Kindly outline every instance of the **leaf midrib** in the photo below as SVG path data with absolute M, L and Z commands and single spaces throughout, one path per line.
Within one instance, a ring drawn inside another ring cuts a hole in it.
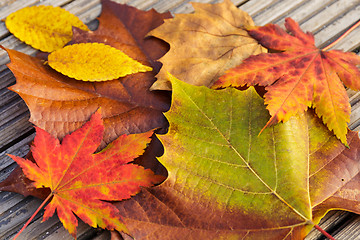
M 114 152 L 110 155 L 107 155 L 101 160 L 95 162 L 91 165 L 79 172 L 66 182 L 62 184 L 61 188 L 63 188 L 74 181 L 80 176 L 80 177 L 86 173 L 86 172 L 90 171 L 100 165 L 107 161 L 111 160 L 117 153 L 118 152 Z M 122 145 L 121 148 L 122 149 L 117 150 L 120 151 L 127 148 L 127 147 L 132 145 L 133 143 L 137 141 L 137 139 L 133 139 L 133 140 Z M 105 151 L 101 151 L 97 153 L 91 153 L 92 157 L 95 157 L 95 155 L 101 153 Z M 127 165 L 127 163 L 123 162 L 119 162 L 119 165 Z M 67 188 L 69 189 L 65 189 L 64 191 L 71 190 L 71 188 Z M 115 183 L 115 180 L 114 182 L 111 183 Z M 59 192 L 61 191 L 56 191 Z
M 64 185 L 64 183 L 61 185 L 63 179 L 68 172 L 71 171 L 71 166 L 78 154 L 80 150 L 80 148 L 81 150 L 86 139 L 90 133 L 93 127 L 92 125 L 87 131 L 78 147 L 73 155 L 71 160 L 67 166 L 64 170 L 65 170 L 63 174 L 59 180 L 54 188 L 55 189 L 51 189 L 53 192 L 61 189 Z M 63 148 L 59 148 L 59 151 L 63 150 L 61 149 Z

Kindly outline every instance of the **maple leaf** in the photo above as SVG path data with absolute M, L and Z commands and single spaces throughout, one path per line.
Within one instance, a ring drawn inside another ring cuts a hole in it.
M 282 121 L 287 121 L 291 116 L 304 111 L 309 107 L 314 107 L 317 114 L 342 142 L 346 145 L 347 124 L 350 120 L 350 106 L 347 94 L 340 80 L 347 86 L 355 90 L 360 90 L 360 72 L 355 65 L 360 63 L 360 57 L 353 53 L 346 53 L 336 50 L 324 51 L 315 47 L 313 35 L 309 33 L 304 33 L 296 22 L 289 17 L 285 21 L 285 27 L 292 35 L 287 33 L 277 25 L 271 24 L 249 30 L 249 34 L 260 42 L 263 46 L 273 50 L 282 51 L 278 53 L 268 53 L 249 57 L 240 65 L 230 70 L 215 83 L 213 88 L 232 86 L 236 87 L 246 85 L 251 86 L 255 85 L 266 86 L 265 103 L 270 113 L 271 117 L 267 125 Z
M 135 158 L 142 154 L 150 140 L 153 131 L 141 134 L 123 135 L 110 144 L 103 150 L 93 155 L 100 144 L 104 130 L 100 112 L 98 110 L 84 126 L 69 135 L 65 136 L 61 143 L 44 130 L 36 127 L 36 134 L 31 151 L 36 163 L 29 160 L 11 155 L 12 159 L 19 164 L 28 178 L 33 181 L 33 185 L 38 188 L 46 187 L 51 189 L 52 200 L 45 209 L 44 216 L 44 221 L 53 215 L 56 211 L 65 228 L 76 238 L 76 232 L 77 220 L 74 213 L 90 226 L 128 232 L 117 209 L 110 203 L 104 201 L 118 201 L 129 198 L 140 191 L 140 186 L 148 187 L 161 181 L 164 177 L 154 175 L 152 171 L 137 165 L 129 164 Z
M 102 147 L 123 134 L 138 133 L 144 132 L 157 128 L 166 129 L 167 123 L 162 112 L 169 110 L 170 96 L 166 93 L 149 91 L 149 88 L 155 80 L 155 76 L 160 66 L 154 59 L 164 54 L 168 49 L 167 44 L 158 39 L 152 38 L 143 39 L 147 32 L 161 24 L 164 18 L 170 17 L 169 13 L 160 14 L 154 11 L 142 11 L 132 7 L 105 0 L 102 3 L 102 12 L 99 18 L 99 27 L 95 32 L 75 30 L 72 43 L 98 42 L 104 43 L 122 51 L 130 57 L 148 66 L 152 66 L 155 71 L 149 72 L 132 74 L 112 81 L 100 82 L 90 82 L 76 81 L 65 76 L 44 65 L 42 60 L 13 50 L 6 49 L 12 62 L 7 65 L 16 77 L 16 84 L 9 88 L 14 91 L 22 97 L 30 110 L 31 115 L 30 120 L 33 124 L 42 128 L 57 138 L 61 139 L 67 134 L 80 127 L 97 108 L 101 107 L 105 126 L 105 136 Z
M 159 132 L 165 132 L 168 124 L 162 112 L 168 110 L 170 105 L 170 95 L 159 91 L 148 91 L 155 79 L 155 74 L 159 71 L 161 64 L 154 60 L 162 56 L 168 49 L 168 45 L 162 40 L 152 37 L 144 38 L 148 32 L 163 23 L 163 19 L 171 17 L 170 13 L 159 14 L 154 10 L 142 11 L 130 6 L 115 3 L 107 0 L 102 0 L 102 12 L 99 18 L 99 28 L 95 31 L 85 31 L 75 28 L 72 43 L 82 43 L 97 42 L 106 44 L 119 49 L 132 58 L 153 68 L 152 72 L 132 74 L 116 80 L 103 82 L 88 82 L 76 81 L 56 72 L 44 64 L 42 60 L 13 50 L 7 49 L 11 62 L 8 66 L 16 76 L 16 84 L 10 88 L 21 96 L 25 101 L 31 112 L 30 122 L 45 130 L 55 137 L 61 139 L 67 134 L 82 126 L 97 109 L 101 106 L 105 129 L 105 133 L 100 149 L 101 149 L 121 135 L 146 132 L 155 128 Z M 28 181 L 21 171 L 16 170 L 11 173 L 7 179 L 0 183 L 0 190 L 16 192 L 26 196 L 31 195 L 42 198 L 47 192 L 45 189 L 39 190 L 29 186 Z M 152 169 L 156 173 L 166 176 L 166 169 L 157 161 L 156 156 L 161 156 L 163 151 L 162 145 L 155 137 L 143 155 L 136 159 L 137 163 Z
M 262 98 L 251 87 L 245 91 L 239 91 L 232 88 L 217 91 L 202 87 L 192 86 L 172 78 L 173 96 L 171 110 L 165 114 L 171 125 L 168 134 L 159 137 L 165 148 L 165 154 L 159 160 L 169 170 L 169 178 L 161 185 L 147 190 L 128 201 L 115 204 L 122 214 L 133 237 L 137 239 L 172 239 L 176 236 L 188 239 L 257 239 L 278 240 L 303 239 L 313 226 L 331 209 L 342 209 L 360 213 L 359 198 L 354 197 L 358 190 L 360 162 L 359 155 L 360 140 L 356 132 L 350 131 L 347 136 L 350 149 L 345 147 L 326 127 L 312 110 L 290 118 L 288 122 L 269 127 L 258 137 L 258 133 L 269 117 Z
M 246 58 L 253 54 L 257 54 L 266 51 L 259 43 L 249 36 L 245 28 L 254 25 L 253 21 L 247 13 L 239 9 L 230 0 L 226 0 L 222 3 L 212 4 L 192 3 L 195 10 L 195 14 L 177 14 L 174 19 L 167 19 L 164 24 L 153 30 L 148 34 L 162 39 L 170 44 L 170 51 L 163 57 L 159 60 L 164 64 L 157 77 L 158 79 L 151 88 L 153 90 L 170 90 L 171 87 L 167 78 L 167 72 L 188 83 L 195 85 L 202 85 L 210 87 L 226 70 L 239 64 Z
M 145 66 L 131 58 L 119 50 L 110 46 L 100 43 L 81 43 L 67 46 L 51 53 L 48 57 L 48 63 L 51 67 L 67 76 L 80 80 L 87 81 L 103 81 L 116 79 L 134 73 L 151 71 L 152 67 Z
M 76 16 L 65 10 L 59 7 L 47 6 L 35 6 L 31 7 L 26 7 L 10 14 L 6 19 L 5 23 L 10 32 L 22 41 L 39 50 L 46 52 L 51 52 L 61 48 L 72 39 L 72 27 L 74 26 L 89 31 L 88 27 Z

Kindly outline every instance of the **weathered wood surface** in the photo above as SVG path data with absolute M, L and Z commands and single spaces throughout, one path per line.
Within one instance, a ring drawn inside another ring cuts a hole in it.
M 238 6 L 250 14 L 257 25 L 263 25 L 270 22 L 282 24 L 285 17 L 291 17 L 300 23 L 304 30 L 312 32 L 315 36 L 317 46 L 322 47 L 330 43 L 355 23 L 360 17 L 360 0 L 235 0 L 231 0 Z M 8 90 L 7 87 L 15 83 L 14 77 L 5 65 L 9 60 L 5 52 L 0 50 L 0 181 L 6 178 L 16 165 L 6 154 L 10 153 L 23 157 L 29 149 L 27 144 L 34 138 L 34 131 L 32 125 L 28 122 L 29 112 L 25 104 L 18 95 Z M 40 204 L 40 200 L 32 197 L 24 197 L 18 194 L 6 192 L 0 192 L 0 239 L 11 239 Z M 100 14 L 101 8 L 99 0 L 0 0 L 0 18 L 4 19 L 9 14 L 23 7 L 39 4 L 61 6 L 78 16 L 93 29 L 96 28 L 95 18 Z M 340 211 L 332 211 L 323 219 L 321 226 L 331 233 L 336 239 L 351 240 L 360 239 L 360 216 L 351 213 Z M 48 240 L 63 239 L 73 239 L 63 227 L 56 216 L 41 224 L 41 211 L 19 239 L 44 239 Z M 117 2 L 131 5 L 144 10 L 153 8 L 160 12 L 170 11 L 174 14 L 179 13 L 189 13 L 193 10 L 188 0 L 117 0 Z M 0 45 L 30 54 L 36 53 L 32 48 L 20 42 L 7 31 L 4 23 L 0 21 Z M 351 121 L 349 125 L 350 129 L 360 130 L 360 94 L 352 91 L 348 90 L 352 109 Z M 360 44 L 360 27 L 349 35 L 340 43 L 334 47 L 346 51 L 359 52 Z M 78 239 L 110 239 L 109 232 L 98 229 L 92 229 L 81 222 L 78 231 Z M 324 239 L 318 231 L 312 231 L 306 239 Z M 216 0 L 197 0 L 196 2 L 216 3 Z M 182 238 L 174 235 L 174 240 Z

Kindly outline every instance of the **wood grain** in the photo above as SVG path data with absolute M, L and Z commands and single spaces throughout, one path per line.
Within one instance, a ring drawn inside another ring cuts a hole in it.
M 232 0 L 235 4 L 252 15 L 256 24 L 261 25 L 271 22 L 282 25 L 286 17 L 291 17 L 300 23 L 302 28 L 315 34 L 316 41 L 318 46 L 324 46 L 331 42 L 359 19 L 360 11 L 360 0 L 264 0 Z M 15 165 L 5 154 L 9 153 L 24 156 L 29 149 L 28 144 L 34 136 L 31 124 L 28 122 L 29 114 L 26 106 L 19 96 L 6 89 L 15 82 L 14 78 L 5 65 L 9 61 L 6 53 L 0 49 L 0 182 L 8 175 Z M 0 239 L 8 239 L 14 235 L 39 204 L 39 200 L 31 197 L 26 198 L 17 194 L 5 192 L 0 192 Z M 96 24 L 93 20 L 99 15 L 101 9 L 100 0 L 3 0 L 0 3 L 0 19 L 4 19 L 9 14 L 23 7 L 41 4 L 49 4 L 63 7 L 78 16 L 86 23 Z M 326 229 L 336 229 L 334 236 L 337 239 L 358 239 L 360 228 L 360 217 L 350 213 L 339 211 L 332 211 L 322 221 L 321 226 Z M 40 215 L 28 228 L 19 239 L 73 239 L 61 225 L 56 216 L 42 224 Z M 187 0 L 116 0 L 120 3 L 126 3 L 144 10 L 154 8 L 160 12 L 164 12 L 169 10 L 173 13 L 188 13 L 194 10 Z M 19 41 L 7 31 L 4 22 L 0 22 L 0 44 L 8 48 L 15 49 L 30 54 L 35 54 L 35 50 Z M 352 110 L 351 121 L 349 125 L 350 129 L 360 129 L 360 94 L 348 89 Z M 350 34 L 335 47 L 347 51 L 354 51 L 360 47 L 360 27 Z M 109 232 L 92 229 L 83 223 L 79 227 L 79 239 L 110 239 Z M 320 239 L 320 234 L 316 231 L 312 231 L 306 239 L 311 240 Z M 198 0 L 196 2 L 214 3 L 220 0 Z

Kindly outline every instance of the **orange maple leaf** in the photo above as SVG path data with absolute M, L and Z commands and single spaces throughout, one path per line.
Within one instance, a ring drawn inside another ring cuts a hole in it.
M 104 201 L 117 201 L 129 198 L 139 192 L 141 186 L 148 187 L 163 180 L 163 176 L 157 176 L 150 170 L 146 170 L 142 167 L 134 164 L 127 164 L 144 152 L 146 145 L 150 142 L 153 131 L 139 134 L 123 135 L 111 143 L 104 150 L 94 154 L 101 142 L 104 130 L 100 112 L 98 110 L 84 126 L 70 134 L 65 136 L 61 144 L 58 140 L 42 129 L 36 127 L 36 135 L 31 151 L 36 163 L 16 156 L 11 156 L 21 167 L 28 178 L 33 181 L 36 188 L 47 187 L 51 189 L 52 200 L 45 209 L 43 222 L 53 215 L 56 209 L 59 218 L 67 230 L 76 238 L 77 219 L 74 213 L 85 222 L 91 226 L 126 232 L 129 232 L 122 221 L 118 210 L 110 203 Z
M 266 126 L 282 121 L 287 121 L 291 116 L 304 111 L 309 107 L 314 107 L 317 114 L 342 142 L 346 145 L 347 124 L 350 120 L 351 109 L 346 91 L 341 81 L 351 89 L 360 90 L 360 72 L 356 65 L 360 63 L 360 57 L 353 53 L 336 50 L 326 51 L 316 47 L 312 33 L 304 33 L 293 19 L 287 18 L 284 25 L 291 35 L 277 25 L 271 24 L 261 27 L 257 27 L 249 30 L 249 34 L 267 48 L 282 52 L 270 53 L 264 53 L 247 58 L 243 63 L 236 67 L 227 71 L 212 87 L 217 88 L 231 86 L 238 87 L 246 85 L 251 86 L 257 85 L 266 86 L 265 103 L 270 113 L 271 117 Z

